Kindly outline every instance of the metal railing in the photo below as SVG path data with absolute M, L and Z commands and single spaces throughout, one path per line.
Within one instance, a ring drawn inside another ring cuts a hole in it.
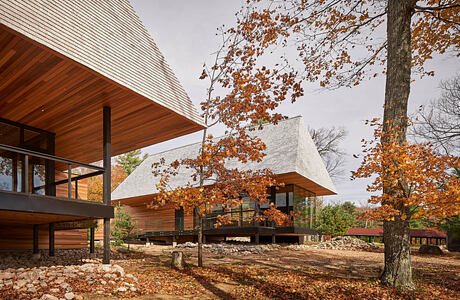
M 213 212 L 206 215 L 203 219 L 204 225 L 204 229 L 214 229 L 214 226 L 218 220 L 220 216 L 227 215 L 231 215 L 231 224 L 223 224 L 222 227 L 243 227 L 252 226 L 271 227 L 275 227 L 274 222 L 269 221 L 265 220 L 259 222 L 253 217 L 257 215 L 257 210 L 253 209 L 243 209 L 241 210 L 237 210 L 225 212 L 220 211 L 218 212 Z M 245 213 L 250 213 L 250 216 L 243 214 Z M 237 215 L 234 218 L 233 215 Z
M 33 187 L 31 192 L 29 189 L 29 157 L 36 157 L 46 160 L 67 164 L 67 179 L 51 182 L 50 184 L 55 186 L 67 183 L 68 195 L 69 201 L 72 197 L 72 182 L 75 182 L 75 198 L 78 199 L 78 181 L 84 179 L 103 174 L 105 170 L 103 167 L 96 166 L 48 154 L 21 148 L 4 144 L 0 144 L 0 149 L 23 155 L 23 170 L 24 190 L 21 192 L 28 193 L 33 192 L 47 187 L 47 184 L 37 187 Z M 72 166 L 95 170 L 94 172 L 89 173 L 72 177 Z M 56 172 L 53 168 L 50 172 Z M 13 175 L 17 177 L 17 174 Z

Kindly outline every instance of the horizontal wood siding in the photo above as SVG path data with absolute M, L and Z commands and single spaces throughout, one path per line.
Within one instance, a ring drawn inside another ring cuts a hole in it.
M 184 214 L 184 230 L 192 230 L 193 228 L 193 214 Z
M 175 218 L 175 211 L 172 205 L 168 205 L 161 207 L 157 209 L 149 209 L 144 205 L 139 206 L 122 206 L 129 214 L 130 213 L 134 220 L 137 221 L 137 226 L 142 232 L 153 231 L 171 231 L 175 229 L 174 216 Z
M 88 188 L 88 179 L 83 179 L 78 181 L 78 199 L 83 200 L 87 200 Z M 56 196 L 61 197 L 68 197 L 68 185 L 69 184 L 65 183 L 56 186 Z M 55 176 L 55 180 L 58 181 L 63 180 L 68 178 L 66 173 L 58 171 L 57 171 Z M 73 180 L 72 185 L 72 198 L 75 199 L 75 183 Z
M 33 231 L 32 227 L 2 227 L 0 230 L 0 250 L 19 250 L 32 249 L 33 245 Z M 61 230 L 55 232 L 55 249 L 79 249 L 88 247 L 87 236 L 87 229 L 74 229 L 72 230 Z M 39 229 L 39 249 L 48 249 L 49 245 L 48 226 L 41 226 Z

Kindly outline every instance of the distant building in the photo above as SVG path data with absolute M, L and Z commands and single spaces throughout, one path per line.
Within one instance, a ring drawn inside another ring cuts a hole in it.
M 438 230 L 426 229 L 410 229 L 411 243 L 414 244 L 436 244 L 434 245 L 446 244 L 447 237 L 446 233 Z M 352 236 L 366 238 L 371 242 L 375 241 L 375 237 L 383 237 L 383 228 L 349 228 L 347 235 Z
M 213 213 L 206 216 L 204 234 L 207 240 L 213 240 L 238 236 L 249 236 L 256 242 L 265 239 L 270 240 L 274 239 L 297 242 L 302 241 L 305 235 L 318 233 L 312 228 L 313 208 L 313 199 L 317 196 L 332 195 L 336 194 L 336 189 L 311 138 L 301 117 L 295 117 L 280 122 L 276 125 L 270 124 L 265 125 L 262 130 L 251 131 L 250 135 L 258 135 L 266 145 L 266 155 L 261 163 L 251 162 L 244 164 L 233 162 L 229 163 L 229 167 L 236 167 L 242 170 L 252 170 L 268 168 L 275 174 L 278 181 L 286 183 L 284 187 L 277 190 L 273 187 L 268 187 L 267 192 L 270 196 L 270 202 L 275 203 L 280 210 L 286 213 L 293 211 L 302 211 L 305 215 L 294 218 L 292 227 L 278 227 L 268 222 L 253 222 L 252 216 L 259 214 L 269 207 L 269 203 L 260 206 L 243 198 L 243 206 L 232 208 L 229 213 L 234 223 L 217 228 L 213 227 L 217 215 L 224 214 L 222 208 L 216 208 Z M 139 237 L 146 240 L 181 241 L 190 241 L 196 239 L 197 233 L 194 229 L 195 221 L 193 215 L 184 215 L 184 210 L 176 210 L 169 204 L 155 210 L 145 207 L 157 192 L 156 185 L 159 181 L 159 177 L 155 177 L 152 173 L 152 164 L 164 158 L 167 165 L 177 159 L 192 158 L 198 155 L 200 147 L 200 142 L 190 145 L 151 155 L 129 176 L 112 192 L 112 200 L 122 205 L 133 216 L 142 232 Z M 191 172 L 182 169 L 180 174 L 171 178 L 170 186 L 177 187 L 185 185 L 190 179 Z

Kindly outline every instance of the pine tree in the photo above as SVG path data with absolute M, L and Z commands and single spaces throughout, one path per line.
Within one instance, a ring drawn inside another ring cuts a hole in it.
M 138 149 L 123 154 L 116 157 L 116 162 L 121 165 L 127 176 L 129 176 L 148 156 L 149 155 L 145 153 L 141 158 L 142 153 L 140 149 Z
M 137 223 L 136 221 L 132 220 L 132 216 L 127 212 L 123 210 L 119 203 L 116 207 L 115 217 L 112 223 L 113 225 L 111 232 L 112 237 L 115 239 L 115 243 L 120 245 L 121 244 L 128 241 L 133 238 L 140 230 L 136 229 Z M 128 244 L 128 251 L 129 249 L 129 242 Z

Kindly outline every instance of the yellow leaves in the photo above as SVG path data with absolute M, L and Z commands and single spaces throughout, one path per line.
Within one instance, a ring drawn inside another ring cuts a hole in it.
M 458 208 L 460 204 L 460 194 L 459 190 L 460 180 L 450 173 L 449 169 L 458 164 L 459 158 L 442 155 L 433 150 L 431 144 L 411 144 L 405 141 L 397 142 L 394 128 L 389 124 L 388 133 L 383 133 L 382 126 L 378 124 L 375 129 L 373 142 L 364 143 L 365 154 L 361 165 L 356 172 L 353 172 L 352 178 L 374 178 L 372 183 L 366 187 L 368 191 L 381 193 L 381 195 L 372 196 L 369 202 L 375 204 L 380 204 L 381 206 L 372 211 L 372 217 L 376 219 L 382 218 L 388 220 L 392 220 L 396 217 L 403 219 L 411 218 L 411 214 L 407 211 L 412 207 L 420 207 L 415 216 L 429 216 L 443 217 L 458 214 Z M 377 119 L 369 122 L 372 126 L 376 126 Z

